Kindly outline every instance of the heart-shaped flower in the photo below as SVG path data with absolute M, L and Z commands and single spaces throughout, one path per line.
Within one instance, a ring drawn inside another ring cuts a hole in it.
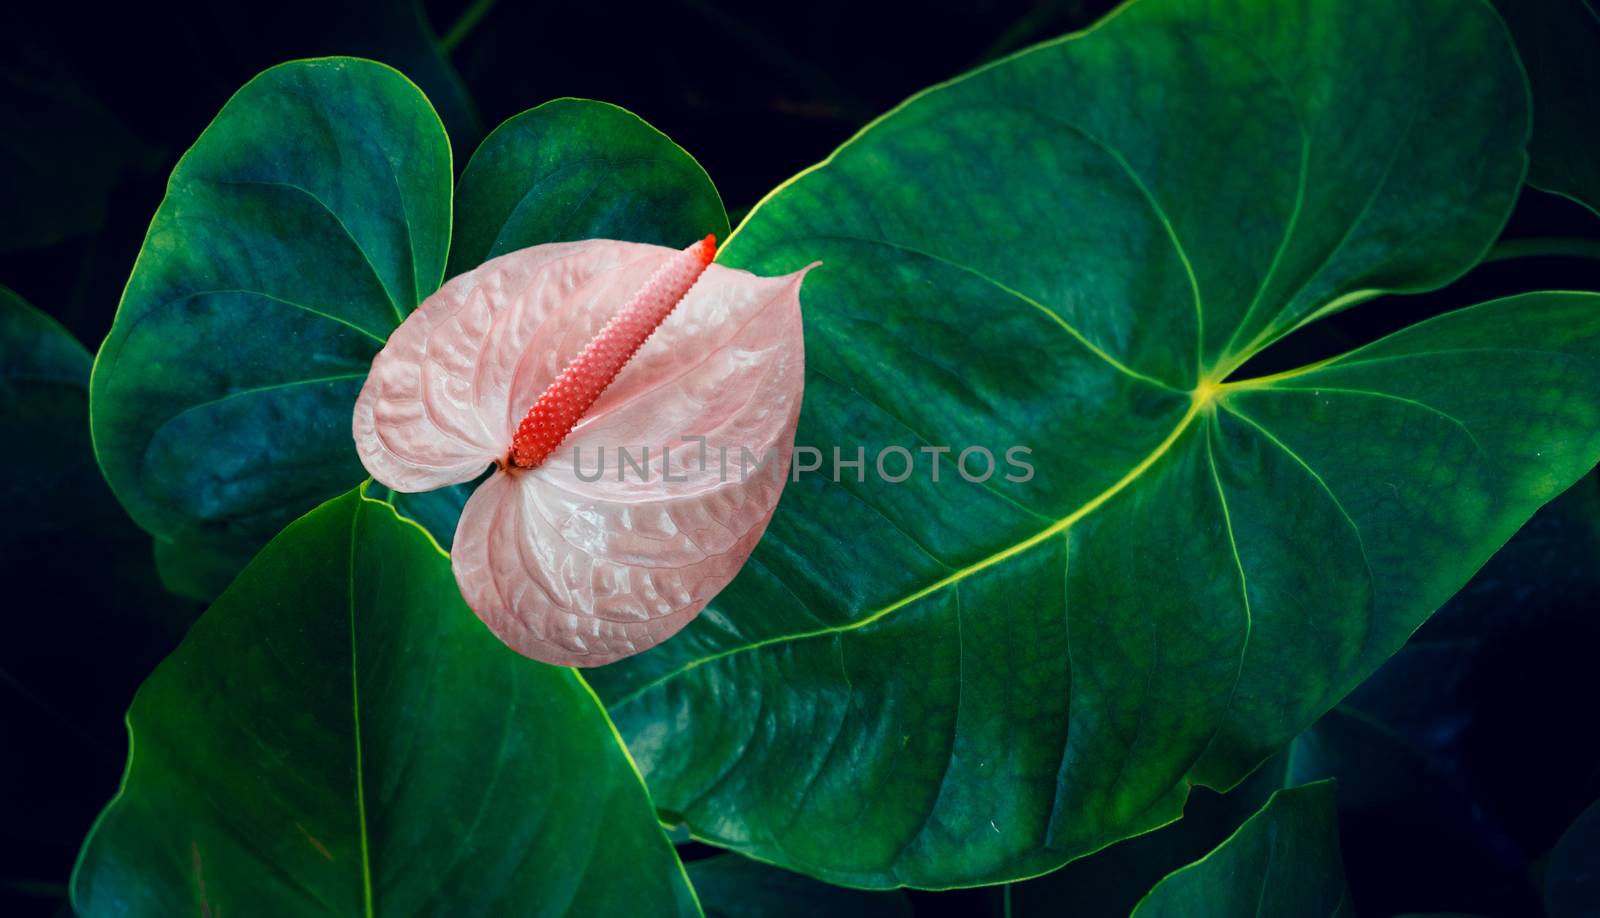
M 804 272 L 768 279 L 711 263 L 714 243 L 709 238 L 684 250 L 606 240 L 541 245 L 500 256 L 448 282 L 405 320 L 375 359 L 354 411 L 353 432 L 360 457 L 373 478 L 399 492 L 422 491 L 473 480 L 491 463 L 497 468 L 466 502 L 455 536 L 451 563 L 464 598 L 495 634 L 521 654 L 561 665 L 596 666 L 642 651 L 680 630 L 732 579 L 762 536 L 788 476 L 803 386 L 804 354 L 798 294 Z

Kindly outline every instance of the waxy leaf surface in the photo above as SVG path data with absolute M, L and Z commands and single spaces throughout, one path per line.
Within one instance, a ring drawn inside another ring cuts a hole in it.
M 140 690 L 128 715 L 132 749 L 123 785 L 86 843 L 73 881 L 73 902 L 82 915 L 263 914 L 698 914 L 683 868 L 654 817 L 645 790 L 597 699 L 573 671 L 529 661 L 505 650 L 461 602 L 446 557 L 422 530 L 388 506 L 353 492 L 325 504 L 291 525 L 253 560 Z
M 1044 876 L 1009 886 L 1010 914 L 1019 918 L 1049 915 L 1125 915 L 1162 877 L 1216 847 L 1278 789 L 1336 778 L 1345 875 L 1359 913 L 1385 915 L 1452 908 L 1498 914 L 1532 914 L 1540 909 L 1531 863 L 1546 852 L 1592 791 L 1597 738 L 1567 727 L 1568 712 L 1547 699 L 1584 696 L 1593 683 L 1585 662 L 1600 633 L 1592 611 L 1600 601 L 1600 479 L 1591 473 L 1541 510 L 1382 667 L 1284 750 L 1223 796 L 1200 790 L 1189 797 L 1181 821 L 1118 843 Z M 1527 780 L 1529 761 L 1539 762 L 1537 780 Z
M 499 468 L 472 494 L 460 518 L 451 559 L 466 600 L 501 638 L 520 652 L 554 664 L 599 665 L 651 646 L 678 631 L 734 576 L 765 529 L 786 481 L 803 384 L 804 357 L 799 294 L 801 274 L 766 279 L 712 263 L 552 454 L 535 468 Z M 669 248 L 603 239 L 522 248 L 451 280 L 396 331 L 376 360 L 354 410 L 353 433 L 361 459 L 377 479 L 398 490 L 421 491 L 468 482 L 509 455 L 519 422 L 548 386 L 662 265 L 685 254 Z
M 1167 876 L 1134 910 L 1131 918 L 1200 918 L 1250 915 L 1307 918 L 1354 918 L 1342 872 L 1333 781 L 1280 790 L 1226 841 L 1202 859 Z
M 1384 292 L 1437 288 L 1475 264 L 1502 226 L 1525 172 L 1526 88 L 1505 28 L 1479 0 L 1411 0 L 1389 4 L 1139 0 L 1085 34 L 1046 44 L 915 97 L 762 202 L 724 247 L 725 263 L 770 275 L 822 259 L 806 283 L 807 391 L 796 446 L 872 458 L 885 447 L 1031 447 L 1032 480 L 964 480 L 953 451 L 899 484 L 848 469 L 794 481 L 745 572 L 677 639 L 594 677 L 663 810 L 701 837 L 825 879 L 866 886 L 975 884 L 1027 877 L 1177 818 L 1191 784 L 1227 789 L 1310 724 L 1380 664 L 1535 511 L 1600 459 L 1600 296 L 1548 293 L 1498 301 L 1433 319 L 1321 364 L 1254 380 L 1238 367 L 1289 329 Z
M 350 437 L 349 414 L 373 358 L 392 331 L 444 279 L 452 225 L 451 149 L 430 103 L 403 75 L 381 64 L 347 57 L 280 64 L 255 78 L 231 99 L 176 167 L 97 363 L 90 394 L 97 455 L 111 487 L 138 523 L 179 552 L 204 551 L 211 557 L 171 568 L 206 572 L 205 583 L 222 582 L 286 523 L 365 478 Z M 464 228 L 466 249 L 490 250 L 480 240 L 505 236 L 519 247 L 560 238 L 600 236 L 674 245 L 726 227 L 715 191 L 689 155 L 640 120 L 609 105 L 571 100 L 538 109 L 539 131 L 525 129 L 533 112 L 516 117 L 488 138 L 463 173 L 454 224 Z M 467 489 L 431 497 L 417 513 L 447 538 Z M 593 147 L 595 118 L 638 158 L 664 162 L 654 170 L 618 164 Z M 668 180 L 680 182 L 669 194 L 639 185 Z M 537 159 L 540 169 L 516 167 L 520 157 Z
M 689 154 L 629 111 L 602 102 L 559 98 L 507 119 L 477 148 L 457 187 L 456 220 L 447 276 L 454 277 L 508 252 L 543 243 L 606 238 L 681 247 L 710 231 L 724 239 L 728 227 L 721 201 L 704 170 Z

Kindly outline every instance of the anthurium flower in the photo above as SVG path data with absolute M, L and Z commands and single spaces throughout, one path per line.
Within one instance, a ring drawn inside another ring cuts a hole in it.
M 503 641 L 522 654 L 560 665 L 596 666 L 643 650 L 678 632 L 735 576 L 769 523 L 788 475 L 803 385 L 804 353 L 798 294 L 804 272 L 768 279 L 712 263 L 715 242 L 709 237 L 685 250 L 606 240 L 539 245 L 501 256 L 449 281 L 408 317 L 377 356 L 354 411 L 353 432 L 359 455 L 372 477 L 398 492 L 422 491 L 473 480 L 492 463 L 496 470 L 467 500 L 451 552 L 454 573 L 466 602 Z

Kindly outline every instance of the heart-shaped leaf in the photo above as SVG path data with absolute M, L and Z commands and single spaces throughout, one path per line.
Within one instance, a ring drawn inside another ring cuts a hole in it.
M 1201 860 L 1174 872 L 1157 885 L 1136 907 L 1131 918 L 1146 918 L 1263 915 L 1303 916 L 1307 918 L 1354 918 L 1341 866 L 1333 782 L 1323 782 L 1279 791 L 1229 839 Z
M 239 561 L 291 519 L 361 480 L 363 473 L 349 441 L 347 416 L 372 358 L 392 328 L 441 281 L 449 239 L 451 166 L 448 140 L 427 101 L 403 75 L 379 64 L 351 59 L 327 59 L 277 66 L 251 81 L 232 98 L 176 167 L 97 363 L 91 387 L 91 410 L 97 450 L 107 480 L 138 523 L 162 538 L 205 537 L 240 544 Z
M 532 662 L 505 650 L 461 602 L 446 556 L 418 526 L 397 516 L 391 507 L 352 491 L 296 521 L 257 556 L 139 691 L 128 718 L 133 747 L 123 785 L 86 843 L 73 883 L 73 904 L 85 915 L 380 913 L 508 914 L 530 911 L 582 914 L 694 914 L 699 911 L 673 849 L 655 820 L 639 777 L 594 695 L 573 671 Z
M 1500 229 L 1523 177 L 1527 93 L 1508 37 L 1491 9 L 1475 0 L 1419 0 L 1374 6 L 1319 0 L 1274 5 L 1214 0 L 1139 0 L 1084 35 L 1052 42 L 915 97 L 760 204 L 724 249 L 727 263 L 770 275 L 823 259 L 806 284 L 807 394 L 795 449 L 816 448 L 824 469 L 793 482 L 745 572 L 679 638 L 594 676 L 663 809 L 702 838 L 823 878 L 865 886 L 974 884 L 1029 876 L 1176 818 L 1191 784 L 1228 788 L 1370 674 L 1538 508 L 1600 459 L 1600 296 L 1530 295 L 1451 313 L 1313 366 L 1258 379 L 1238 367 L 1290 329 L 1383 292 L 1437 288 L 1474 264 Z M 1028 447 L 1032 474 L 1001 475 L 961 451 Z M 868 474 L 886 454 L 890 474 L 903 466 L 895 448 L 919 460 L 909 481 Z M 829 467 L 861 450 L 866 469 Z
M 444 277 L 452 224 L 451 150 L 427 98 L 398 72 L 367 60 L 330 58 L 281 64 L 252 80 L 229 101 L 174 171 L 94 371 L 91 406 L 97 452 L 108 482 L 138 523 L 168 543 L 165 567 L 193 583 L 216 585 L 290 520 L 365 478 L 350 436 L 350 412 L 372 360 L 392 330 Z M 719 200 L 704 172 L 676 145 L 632 115 L 604 104 L 565 99 L 513 118 L 488 138 L 463 173 L 455 216 L 467 252 L 593 235 L 672 245 L 727 228 Z M 448 538 L 464 490 L 418 512 Z M 208 555 L 186 563 L 177 559 L 191 550 Z M 451 264 L 472 267 L 471 256 L 457 254 Z

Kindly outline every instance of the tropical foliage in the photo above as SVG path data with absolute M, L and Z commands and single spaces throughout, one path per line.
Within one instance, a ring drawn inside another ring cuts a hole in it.
M 477 19 L 439 41 L 419 18 L 369 53 L 288 60 L 244 83 L 174 163 L 98 354 L 16 292 L 0 287 L 7 573 L 33 601 L 6 613 L 19 638 L 2 659 L 8 729 L 35 755 L 7 774 L 8 837 L 79 854 L 71 877 L 21 859 L 7 888 L 31 902 L 64 895 L 81 915 L 258 914 L 906 915 L 955 908 L 998 914 L 1328 915 L 1464 911 L 1578 916 L 1600 909 L 1600 748 L 1550 700 L 1582 710 L 1596 698 L 1588 652 L 1600 631 L 1600 291 L 1572 257 L 1600 252 L 1598 120 L 1600 15 L 1589 1 L 1133 0 L 1080 31 L 1034 44 L 915 94 L 730 220 L 712 178 L 688 152 L 637 115 L 608 103 L 563 97 L 513 115 L 488 134 L 448 53 Z M 425 298 L 487 260 L 536 245 L 597 238 L 680 247 L 712 232 L 721 265 L 771 278 L 804 269 L 805 393 L 794 447 L 852 466 L 795 468 L 766 532 L 738 576 L 675 638 L 620 662 L 581 672 L 516 655 L 462 602 L 448 552 L 472 483 L 405 495 L 368 481 L 351 436 L 351 413 L 376 355 Z M 107 231 L 108 189 L 161 157 L 131 139 L 54 164 L 84 179 L 71 196 L 45 194 L 36 168 L 0 242 L 21 251 Z M 18 110 L 81 121 L 109 141 L 130 130 L 75 83 L 51 94 Z M 76 775 L 85 749 L 112 764 L 123 707 L 128 739 L 121 787 Z M 1028 475 L 969 475 L 968 447 L 1027 457 Z M 1555 241 L 1530 208 L 1563 195 L 1579 236 Z M 918 475 L 870 474 L 889 454 L 909 456 Z

